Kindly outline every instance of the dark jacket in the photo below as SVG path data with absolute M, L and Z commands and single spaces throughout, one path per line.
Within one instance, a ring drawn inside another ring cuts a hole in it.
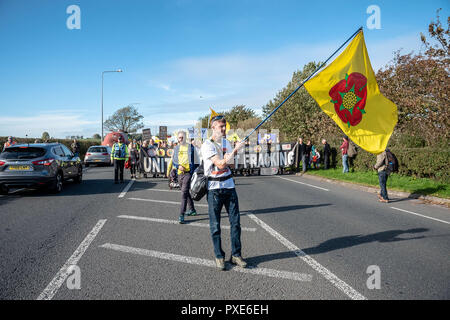
M 77 141 L 76 143 L 72 143 L 71 146 L 72 151 L 71 149 L 71 151 L 74 153 L 79 153 L 80 151 L 80 145 Z
M 299 152 L 299 160 L 302 156 L 302 155 L 306 154 L 306 144 L 303 143 L 301 144 L 296 143 L 298 144 L 295 147 L 295 152 Z
M 305 150 L 306 148 L 305 154 L 308 158 L 309 157 L 312 149 L 312 145 L 305 145 Z

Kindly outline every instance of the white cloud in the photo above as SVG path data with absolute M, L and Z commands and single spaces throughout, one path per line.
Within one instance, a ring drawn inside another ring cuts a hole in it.
M 27 137 L 40 138 L 45 130 L 53 137 L 58 138 L 64 138 L 71 135 L 82 135 L 87 137 L 92 135 L 101 131 L 101 125 L 99 120 L 87 120 L 84 115 L 63 111 L 55 111 L 51 112 L 47 111 L 34 116 L 0 116 L 0 123 L 2 123 L 0 130 L 0 136 L 9 136 L 9 135 L 21 137 L 29 136 Z

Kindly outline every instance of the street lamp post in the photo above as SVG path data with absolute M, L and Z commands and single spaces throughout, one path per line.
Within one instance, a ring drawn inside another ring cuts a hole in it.
M 101 99 L 101 128 L 102 128 L 101 140 L 102 142 L 104 138 L 103 123 L 104 123 L 103 118 L 103 91 L 104 77 L 104 73 L 115 72 L 122 72 L 122 69 L 117 69 L 119 70 L 107 71 L 103 71 L 102 74 L 102 82 Z

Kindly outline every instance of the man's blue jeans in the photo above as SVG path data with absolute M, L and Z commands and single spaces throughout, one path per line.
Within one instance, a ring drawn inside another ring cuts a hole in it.
M 346 154 L 342 156 L 343 169 L 343 173 L 345 173 L 349 172 L 348 161 L 348 155 Z
M 210 231 L 214 248 L 214 253 L 217 258 L 225 258 L 225 254 L 221 246 L 221 231 L 220 224 L 222 207 L 225 206 L 229 216 L 230 227 L 232 256 L 241 257 L 241 243 L 240 238 L 241 234 L 240 215 L 237 194 L 235 188 L 232 189 L 216 189 L 208 190 L 207 197 L 209 210 L 208 210 L 210 222 Z
M 378 172 L 379 181 L 380 189 L 380 193 L 381 197 L 385 200 L 389 200 L 387 192 L 386 184 L 387 184 L 388 175 L 385 170 Z

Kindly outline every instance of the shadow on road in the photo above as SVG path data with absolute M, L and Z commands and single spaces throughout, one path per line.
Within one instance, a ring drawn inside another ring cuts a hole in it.
M 241 211 L 242 212 L 246 212 L 256 214 L 263 214 L 270 213 L 283 212 L 290 211 L 299 210 L 318 207 L 329 206 L 333 204 L 318 204 L 316 205 L 299 205 L 285 206 L 269 208 Z
M 389 242 L 394 242 L 426 238 L 422 236 L 407 238 L 399 238 L 397 237 L 403 234 L 425 232 L 429 230 L 424 228 L 415 228 L 417 229 L 401 230 L 393 230 L 371 234 L 364 236 L 358 235 L 335 238 L 326 241 L 315 247 L 307 248 L 301 250 L 308 255 L 311 255 L 329 252 L 335 250 L 346 248 L 377 241 L 382 243 Z M 246 260 L 249 264 L 256 267 L 259 264 L 268 261 L 287 259 L 298 257 L 293 251 L 284 251 L 286 252 L 281 252 L 257 256 L 251 257 L 247 257 Z
M 70 180 L 64 182 L 63 189 L 60 193 L 53 194 L 47 187 L 35 188 L 26 188 L 15 190 L 3 197 L 13 199 L 23 197 L 48 197 L 71 196 L 92 195 L 101 194 L 120 193 L 125 187 L 128 184 L 129 180 L 125 180 L 124 183 L 114 184 L 113 179 L 92 179 L 88 180 L 85 180 L 80 183 L 75 183 Z
M 294 258 L 296 257 L 296 254 L 292 251 L 285 251 L 287 252 L 282 252 L 263 255 L 252 257 L 246 257 L 245 259 L 248 264 L 255 267 L 259 264 L 268 261 L 278 260 Z
M 351 247 L 367 243 L 376 242 L 384 243 L 389 242 L 394 242 L 418 239 L 422 239 L 426 236 L 421 236 L 406 238 L 399 238 L 400 235 L 405 234 L 411 234 L 425 232 L 429 230 L 425 228 L 414 228 L 416 229 L 400 230 L 393 230 L 381 232 L 376 233 L 363 236 L 359 235 L 340 237 L 328 240 L 315 247 L 308 248 L 302 249 L 306 254 L 311 255 L 329 252 L 335 250 Z

